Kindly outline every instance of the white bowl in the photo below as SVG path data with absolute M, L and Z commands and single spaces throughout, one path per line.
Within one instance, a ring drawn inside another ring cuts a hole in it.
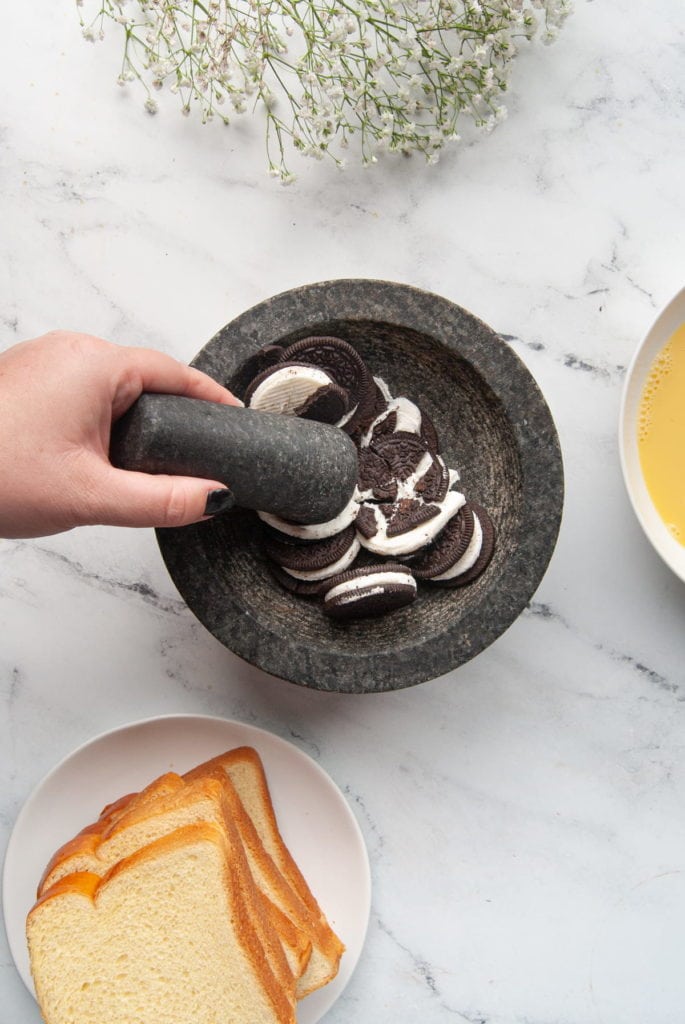
M 635 353 L 629 366 L 624 386 L 620 411 L 619 446 L 622 469 L 626 487 L 636 515 L 647 537 L 663 560 L 680 579 L 685 581 L 685 547 L 677 541 L 669 531 L 652 501 L 643 476 L 638 449 L 638 418 L 642 392 L 653 361 L 678 327 L 685 323 L 685 288 L 682 288 L 663 309 L 648 331 Z

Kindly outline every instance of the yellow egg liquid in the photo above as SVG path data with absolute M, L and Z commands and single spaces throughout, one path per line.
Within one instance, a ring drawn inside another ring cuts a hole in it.
M 685 547 L 685 323 L 675 332 L 653 362 L 641 396 L 638 423 L 638 448 L 642 470 L 646 485 L 656 508 L 671 534 Z

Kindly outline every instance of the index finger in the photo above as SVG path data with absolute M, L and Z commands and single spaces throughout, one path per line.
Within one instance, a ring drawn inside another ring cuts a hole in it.
M 242 405 L 241 401 L 227 389 L 203 372 L 189 366 L 158 350 L 142 348 L 122 347 L 120 351 L 124 364 L 112 404 L 114 419 L 124 413 L 142 392 L 167 393 L 230 405 Z

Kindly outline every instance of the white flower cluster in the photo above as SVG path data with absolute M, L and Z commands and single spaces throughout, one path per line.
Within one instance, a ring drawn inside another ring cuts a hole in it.
M 286 144 L 289 138 L 296 149 L 319 160 L 327 155 L 344 167 L 341 151 L 356 137 L 363 163 L 375 163 L 378 150 L 408 154 L 418 151 L 434 164 L 447 140 L 458 140 L 458 119 L 465 118 L 488 131 L 507 115 L 502 99 L 507 88 L 509 68 L 521 39 L 553 40 L 569 13 L 572 0 L 306 0 L 77 0 L 84 36 L 92 41 L 102 38 L 107 20 L 117 25 L 125 38 L 120 85 L 137 79 L 146 89 L 146 109 L 153 114 L 158 108 L 153 93 L 166 87 L 180 96 L 182 114 L 188 115 L 196 104 L 204 122 L 217 117 L 228 125 L 231 116 L 261 105 L 266 121 L 266 143 L 269 171 L 286 183 L 293 179 L 287 167 Z M 83 11 L 90 6 L 100 7 L 87 23 Z

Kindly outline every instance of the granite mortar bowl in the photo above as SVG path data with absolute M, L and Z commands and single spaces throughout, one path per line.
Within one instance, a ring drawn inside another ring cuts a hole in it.
M 502 634 L 526 606 L 544 574 L 556 542 L 563 504 L 563 470 L 558 438 L 548 406 L 528 370 L 506 343 L 482 321 L 448 300 L 410 286 L 374 280 L 340 280 L 304 286 L 273 297 L 248 310 L 217 333 L 193 360 L 193 364 L 240 394 L 247 383 L 238 372 L 246 359 L 266 344 L 286 344 L 311 335 L 336 335 L 355 346 L 374 375 L 385 379 L 393 395 L 404 395 L 419 404 L 435 422 L 445 462 L 460 472 L 460 490 L 490 511 L 498 535 L 491 564 L 474 583 L 454 590 L 421 584 L 415 603 L 390 615 L 342 624 L 324 616 L 320 603 L 289 594 L 274 579 L 260 547 L 256 513 L 239 509 L 188 528 L 157 530 L 161 552 L 174 583 L 193 613 L 221 643 L 247 661 L 276 676 L 315 689 L 353 693 L 395 690 L 435 678 L 470 660 Z

